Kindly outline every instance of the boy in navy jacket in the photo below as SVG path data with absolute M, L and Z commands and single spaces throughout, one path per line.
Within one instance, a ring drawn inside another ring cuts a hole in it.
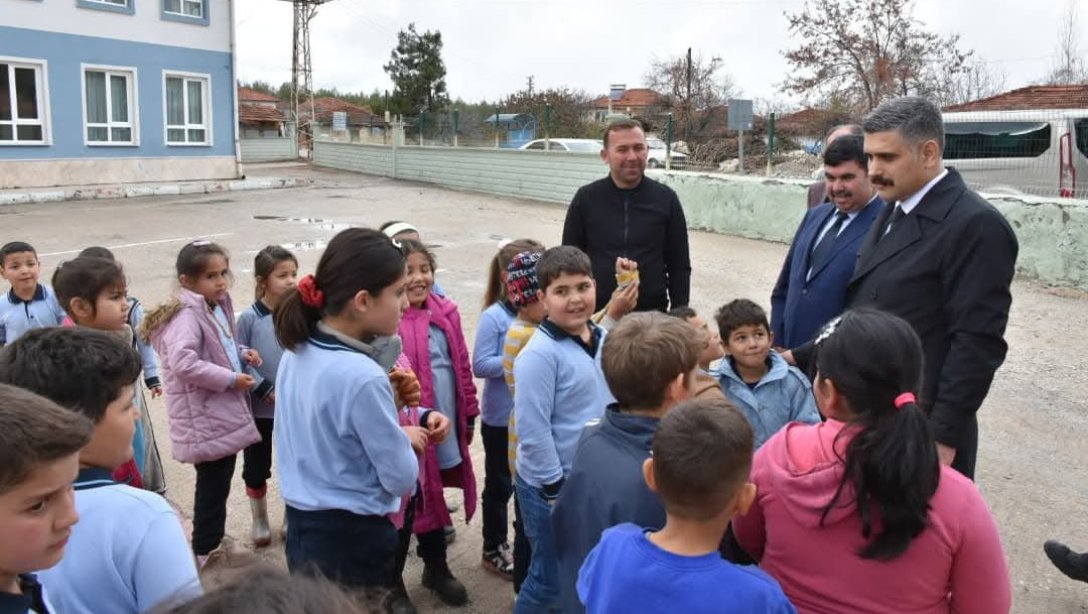
M 579 569 L 605 529 L 625 521 L 644 527 L 663 527 L 665 520 L 665 509 L 659 498 L 650 491 L 642 478 L 641 466 L 650 455 L 652 439 L 660 419 L 676 404 L 691 396 L 700 353 L 704 344 L 696 329 L 682 320 L 656 312 L 629 314 L 609 332 L 602 351 L 602 370 L 617 403 L 609 406 L 601 419 L 590 423 L 584 431 L 562 492 L 552 515 L 559 566 L 559 577 L 563 612 L 569 614 L 584 611 L 575 589 Z

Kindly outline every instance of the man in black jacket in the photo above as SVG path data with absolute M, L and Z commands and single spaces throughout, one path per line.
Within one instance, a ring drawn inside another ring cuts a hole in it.
M 612 122 L 606 129 L 601 157 L 610 167 L 609 176 L 582 187 L 575 195 L 568 210 L 561 243 L 577 247 L 590 255 L 596 282 L 598 307 L 604 306 L 616 288 L 615 269 L 617 258 L 622 257 L 637 262 L 639 274 L 638 300 L 636 310 L 665 310 L 688 305 L 691 270 L 686 221 L 679 199 L 672 189 L 645 176 L 648 150 L 643 130 L 638 122 L 629 119 Z
M 940 110 L 922 98 L 897 98 L 882 104 L 863 121 L 870 180 L 887 204 L 862 244 L 856 267 L 847 288 L 846 308 L 872 306 L 908 320 L 922 340 L 925 361 L 920 403 L 929 414 L 941 461 L 970 478 L 974 475 L 979 430 L 976 415 L 1008 350 L 1004 337 L 1012 299 L 1010 290 L 1018 249 L 1016 236 L 1000 212 L 967 186 L 956 170 L 943 167 L 944 132 Z M 811 346 L 795 350 L 797 363 L 808 365 Z

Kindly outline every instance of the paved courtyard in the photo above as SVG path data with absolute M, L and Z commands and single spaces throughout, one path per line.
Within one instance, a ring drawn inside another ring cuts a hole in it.
M 562 206 L 466 193 L 368 176 L 297 169 L 318 181 L 313 187 L 223 194 L 0 206 L 1 242 L 18 239 L 34 244 L 43 258 L 43 280 L 48 281 L 55 266 L 88 245 L 110 246 L 127 270 L 130 292 L 150 308 L 166 298 L 174 284 L 174 258 L 184 242 L 203 236 L 224 244 L 231 252 L 236 281 L 232 293 L 237 309 L 243 309 L 253 298 L 252 257 L 263 245 L 283 244 L 298 254 L 301 272 L 312 272 L 326 240 L 348 225 L 375 226 L 392 219 L 406 219 L 417 225 L 437 254 L 440 282 L 459 304 L 470 345 L 481 305 L 489 261 L 502 238 L 532 237 L 552 246 L 559 241 L 564 213 Z M 1042 541 L 1056 536 L 1080 550 L 1088 549 L 1088 398 L 1088 296 L 1080 292 L 1045 288 L 1029 281 L 1016 281 L 1008 338 L 1010 353 L 980 414 L 981 432 L 978 484 L 997 517 L 1011 567 L 1016 613 L 1088 612 L 1088 585 L 1069 581 L 1052 567 L 1043 554 Z M 787 246 L 692 231 L 693 307 L 706 316 L 726 300 L 747 296 L 766 306 Z M 480 517 L 465 527 L 462 510 L 458 512 L 458 538 L 450 549 L 450 568 L 468 586 L 471 602 L 462 612 L 506 612 L 513 602 L 511 585 L 480 569 Z M 191 467 L 169 459 L 166 417 L 160 401 L 152 407 L 166 467 L 170 498 L 188 513 L 192 505 L 194 473 Z M 249 512 L 240 475 L 240 458 L 228 517 L 228 533 L 248 547 Z M 421 612 L 447 609 L 419 585 L 421 562 L 412 555 L 405 579 Z M 282 544 L 277 540 L 258 556 L 282 566 Z M 478 439 L 471 448 L 482 490 L 483 449 Z M 273 480 L 270 490 L 275 526 L 279 525 L 282 510 Z M 449 501 L 461 500 L 448 490 Z

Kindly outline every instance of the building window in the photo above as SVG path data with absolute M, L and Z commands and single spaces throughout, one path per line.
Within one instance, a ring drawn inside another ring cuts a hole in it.
M 208 0 L 161 0 L 162 4 L 162 18 L 166 20 L 177 21 L 202 25 L 208 25 L 209 21 L 208 8 Z
M 210 110 L 209 79 L 205 76 L 168 74 L 165 78 L 166 136 L 167 145 L 210 145 Z
M 85 68 L 84 73 L 85 138 L 88 144 L 138 145 L 136 125 L 135 71 L 128 70 Z
M 8 60 L 0 57 L 0 145 L 21 144 L 47 144 L 49 136 L 48 131 L 45 77 L 45 63 L 38 63 Z
M 76 0 L 76 5 L 81 8 L 84 8 L 117 12 L 127 14 L 134 14 L 134 4 L 135 0 Z

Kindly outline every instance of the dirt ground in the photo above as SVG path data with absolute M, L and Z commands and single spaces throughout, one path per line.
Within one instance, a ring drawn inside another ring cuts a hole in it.
M 347 225 L 375 226 L 390 219 L 407 219 L 420 227 L 424 240 L 436 247 L 440 282 L 460 305 L 467 336 L 471 343 L 485 285 L 485 271 L 500 239 L 530 236 L 551 245 L 559 242 L 564 207 L 467 193 L 361 175 L 278 168 L 265 173 L 309 173 L 320 181 L 312 188 L 188 196 L 0 207 L 4 241 L 17 239 L 32 242 L 41 254 L 45 281 L 59 262 L 89 245 L 110 246 L 127 269 L 130 292 L 149 307 L 167 298 L 174 281 L 174 258 L 184 242 L 201 236 L 228 246 L 237 280 L 232 294 L 239 311 L 252 301 L 252 256 L 267 243 L 286 244 L 298 254 L 302 272 L 311 272 L 327 239 Z M 1078 348 L 1088 347 L 1088 298 L 1083 293 L 1042 287 L 1030 281 L 1017 281 L 1008 333 L 1009 355 L 980 414 L 981 436 L 978 484 L 998 519 L 1011 569 L 1016 613 L 1088 612 L 1088 585 L 1070 581 L 1052 567 L 1042 551 L 1043 540 L 1059 537 L 1079 549 L 1088 549 L 1088 361 Z M 692 231 L 693 306 L 705 315 L 730 298 L 748 297 L 769 306 L 769 294 L 787 248 L 782 245 Z M 480 516 L 466 526 L 461 508 L 456 541 L 450 548 L 450 568 L 468 586 L 471 602 L 463 612 L 506 612 L 514 602 L 511 585 L 480 569 Z M 152 408 L 167 470 L 168 496 L 184 510 L 192 510 L 193 468 L 170 459 L 165 412 L 158 401 Z M 248 548 L 249 512 L 240 475 L 240 459 L 228 518 L 228 533 Z M 405 577 L 414 601 L 421 611 L 441 611 L 445 607 L 418 583 L 422 566 L 413 554 Z M 282 545 L 278 540 L 257 555 L 282 566 Z M 274 523 L 278 528 L 282 512 L 273 478 L 270 492 Z M 482 490 L 483 450 L 478 439 L 472 448 Z M 454 491 L 447 491 L 449 500 L 459 500 Z

